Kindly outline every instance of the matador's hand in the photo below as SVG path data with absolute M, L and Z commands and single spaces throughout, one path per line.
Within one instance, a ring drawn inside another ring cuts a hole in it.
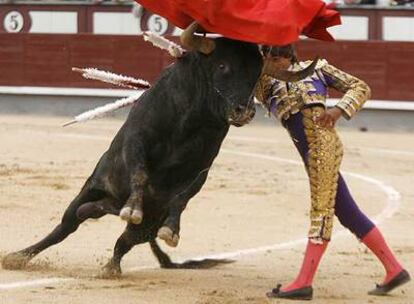
M 335 125 L 338 119 L 341 117 L 342 113 L 341 109 L 337 108 L 338 107 L 334 107 L 329 109 L 328 109 L 320 116 L 315 118 L 315 121 L 319 126 L 327 128 L 333 128 Z

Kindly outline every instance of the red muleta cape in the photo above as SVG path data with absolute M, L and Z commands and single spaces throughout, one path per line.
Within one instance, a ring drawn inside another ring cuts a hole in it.
M 300 33 L 319 40 L 333 41 L 332 36 L 327 32 L 327 28 L 341 23 L 339 13 L 326 7 L 325 3 L 320 0 L 134 0 L 150 11 L 166 18 L 173 24 L 181 28 L 185 28 L 195 20 L 208 32 L 220 34 L 229 38 L 261 44 L 278 45 L 285 45 L 298 40 Z

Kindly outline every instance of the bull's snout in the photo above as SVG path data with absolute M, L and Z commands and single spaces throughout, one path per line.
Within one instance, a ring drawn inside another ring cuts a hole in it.
M 253 118 L 255 114 L 255 107 L 253 103 L 249 103 L 249 105 L 237 105 L 233 110 L 230 116 L 229 123 L 237 127 L 240 127 L 244 125 L 249 123 Z
M 234 109 L 236 110 L 234 110 L 236 114 L 243 114 L 246 110 L 247 112 L 247 106 L 243 105 L 239 105 Z

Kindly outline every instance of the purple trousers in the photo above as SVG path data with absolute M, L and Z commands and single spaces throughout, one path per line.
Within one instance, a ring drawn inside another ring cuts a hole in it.
M 355 201 L 351 195 L 347 186 L 341 174 L 339 173 L 336 198 L 335 199 L 335 214 L 342 225 L 348 229 L 360 239 L 363 239 L 364 237 L 375 225 L 358 207 Z M 308 166 L 308 153 L 309 149 L 307 139 L 304 131 L 303 116 L 301 112 L 291 115 L 287 120 L 283 121 L 283 125 L 288 131 L 296 147 L 302 158 L 306 167 Z

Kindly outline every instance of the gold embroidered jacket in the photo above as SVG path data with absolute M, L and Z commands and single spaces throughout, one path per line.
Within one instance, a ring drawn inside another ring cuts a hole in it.
M 352 118 L 356 112 L 360 110 L 365 102 L 370 98 L 371 94 L 369 86 L 363 81 L 332 66 L 325 60 L 320 60 L 313 75 L 303 80 L 293 83 L 288 83 L 276 80 L 268 76 L 263 76 L 259 81 L 256 91 L 256 97 L 261 104 L 267 109 L 269 113 L 272 113 L 280 119 L 287 119 L 292 114 L 296 113 L 306 106 L 313 105 L 321 105 L 326 107 L 326 99 L 328 95 L 328 88 L 332 88 L 344 94 L 336 106 L 342 110 L 343 116 L 347 119 Z M 311 61 L 295 63 L 290 69 L 295 71 L 305 68 Z

